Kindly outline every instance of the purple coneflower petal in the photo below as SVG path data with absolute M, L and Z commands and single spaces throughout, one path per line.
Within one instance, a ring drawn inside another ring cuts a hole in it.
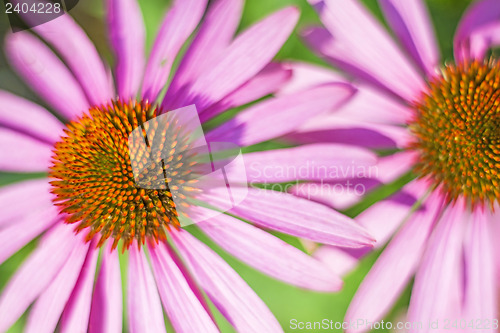
M 342 281 L 331 271 L 326 268 L 318 261 L 291 245 L 265 231 L 225 214 L 215 217 L 196 224 L 219 245 L 228 252 L 249 265 L 272 277 L 303 288 L 326 292 L 337 291 L 342 287 Z M 198 208 L 197 212 L 203 213 L 204 208 Z
M 462 18 L 457 29 L 454 40 L 454 48 L 456 61 L 463 61 L 467 59 L 477 59 L 481 62 L 490 47 L 500 44 L 500 2 L 493 0 L 480 0 L 471 5 Z
M 141 10 L 136 0 L 107 0 L 107 18 L 111 44 L 113 47 L 116 59 L 115 75 L 118 95 L 122 100 L 126 101 L 130 98 L 134 98 L 137 94 L 142 80 L 145 64 L 145 38 L 146 34 Z
M 234 36 L 240 21 L 241 14 L 243 9 L 243 0 L 219 0 L 213 2 L 204 18 L 199 31 L 184 56 L 175 75 L 169 88 L 164 102 L 164 106 L 173 106 L 172 102 L 179 93 L 179 89 L 194 82 L 200 73 L 210 66 L 222 53 L 230 43 Z
M 52 196 L 49 192 L 50 186 L 48 179 L 43 179 L 28 180 L 16 183 L 0 188 L 0 210 L 2 213 L 0 216 L 0 227 L 5 227 L 17 221 L 22 218 L 26 211 L 36 212 L 36 211 L 48 209 L 53 206 L 52 200 Z
M 82 268 L 89 249 L 89 244 L 83 243 L 83 237 L 73 238 L 73 247 L 68 258 L 48 287 L 43 291 L 30 310 L 27 322 L 24 331 L 30 333 L 50 333 L 55 331 L 57 324 L 67 302 L 76 283 Z
M 415 61 L 428 75 L 432 76 L 435 72 L 439 64 L 440 58 L 439 50 L 433 29 L 433 26 L 426 7 L 422 0 L 407 0 L 403 1 L 395 0 L 381 0 L 380 4 L 387 20 L 392 28 Z
M 122 293 L 122 284 L 118 254 L 116 251 L 110 252 L 112 242 L 109 242 L 104 248 L 102 255 L 102 259 L 99 272 L 93 294 L 92 300 L 90 317 L 89 332 L 122 333 L 122 310 L 123 306 Z M 148 318 L 152 321 L 152 311 Z
M 442 209 L 442 202 L 439 198 L 431 197 L 425 209 L 417 211 L 396 235 L 382 253 L 370 271 L 364 279 L 352 301 L 345 318 L 346 321 L 362 319 L 372 322 L 378 322 L 389 311 L 392 305 L 397 299 L 417 269 L 433 226 Z M 349 330 L 350 333 L 367 331 L 367 327 L 359 330 Z
M 82 112 L 89 108 L 89 103 L 79 84 L 69 70 L 61 61 L 50 49 L 34 36 L 26 32 L 20 32 L 6 36 L 6 40 L 5 51 L 8 59 L 12 66 L 29 84 L 38 94 L 46 100 L 48 104 L 67 118 L 71 120 Z
M 318 48 L 341 68 L 349 72 L 355 73 L 390 90 L 405 99 L 411 101 L 417 97 L 425 86 L 424 81 L 398 48 L 387 32 L 383 28 L 367 11 L 361 4 L 353 0 L 309 0 L 319 13 L 320 17 L 331 35 L 317 29 L 307 32 L 305 38 L 314 48 Z M 399 82 L 405 82 L 404 86 Z
M 97 261 L 99 250 L 95 249 L 93 244 L 91 244 L 84 264 L 72 293 L 65 307 L 60 324 L 60 332 L 64 333 L 87 332 L 89 324 L 89 320 L 91 305 L 92 293 L 94 282 Z
M 187 232 L 172 232 L 172 238 L 183 258 L 201 286 L 217 307 L 228 319 L 238 331 L 245 332 L 283 332 L 279 324 L 265 304 L 231 267 L 209 248 Z
M 160 244 L 150 248 L 151 260 L 154 274 L 162 302 L 166 312 L 169 317 L 172 324 L 177 331 L 182 332 L 219 332 L 216 326 L 195 292 L 187 281 L 182 269 L 178 265 L 171 252 L 164 244 Z
M 230 189 L 234 196 L 246 198 L 229 211 L 235 214 L 255 223 L 260 226 L 299 237 L 322 243 L 347 247 L 360 247 L 372 245 L 373 239 L 358 225 L 354 221 L 342 214 L 323 205 L 281 192 L 251 188 L 240 188 L 234 187 Z M 203 199 L 214 206 L 227 205 L 224 199 L 227 189 L 212 189 L 207 195 L 203 195 Z M 248 190 L 247 196 L 243 195 Z
M 464 234 L 464 215 L 468 215 L 463 208 L 464 203 L 460 200 L 453 207 L 449 206 L 444 213 L 434 230 L 428 242 L 427 248 L 421 260 L 415 279 L 408 314 L 408 321 L 427 323 L 437 320 L 442 323 L 446 319 L 451 322 L 459 317 L 460 313 L 461 301 L 463 297 L 462 288 L 462 276 L 463 272 L 462 257 L 462 242 Z M 411 333 L 423 333 L 435 331 L 427 325 L 424 325 L 423 329 L 412 328 Z M 412 233 L 405 238 L 405 249 L 412 238 L 416 237 L 418 233 Z M 425 219 L 420 219 L 418 223 L 423 223 Z M 401 252 L 398 252 L 398 258 L 401 258 Z
M 60 223 L 60 217 L 58 217 L 58 209 L 54 206 L 48 206 L 41 209 L 27 213 L 25 212 L 23 216 L 14 223 L 0 229 L 0 264 L 1 264 L 12 255 L 52 225 L 56 220 Z
M 47 287 L 53 280 L 67 260 L 68 257 L 75 245 L 75 238 L 71 227 L 62 223 L 53 227 L 42 239 L 37 248 L 20 267 L 4 289 L 0 298 L 0 331 L 4 332 L 11 326 L 28 307 Z
M 289 7 L 271 15 L 252 26 L 238 36 L 219 58 L 201 73 L 190 88 L 184 100 L 179 104 L 186 105 L 195 103 L 200 110 L 220 100 L 253 77 L 269 63 L 288 38 L 297 23 L 299 13 L 296 8 Z
M 348 80 L 338 72 L 325 67 L 299 62 L 289 62 L 285 64 L 292 70 L 292 78 L 285 86 L 281 88 L 277 95 L 290 95 L 315 86 L 333 82 L 341 82 L 348 83 Z
M 33 31 L 39 35 L 56 50 L 77 78 L 92 105 L 98 105 L 109 102 L 114 96 L 113 90 L 106 68 L 92 42 L 81 28 L 73 19 L 70 15 L 63 15 L 55 19 L 34 27 Z
M 27 172 L 46 172 L 49 166 L 53 147 L 49 144 L 44 143 L 33 138 L 5 128 L 0 128 L 0 171 Z
M 127 305 L 127 309 L 130 333 L 153 332 L 166 332 L 163 314 L 162 307 L 156 286 L 155 281 L 143 251 L 138 250 L 136 244 L 132 244 L 129 253 Z
M 34 137 L 43 140 L 48 143 L 52 144 L 59 140 L 64 126 L 61 122 L 48 111 L 39 105 L 5 91 L 0 91 L 0 124 L 9 128 Z
M 151 102 L 155 100 L 159 93 L 166 83 L 173 63 L 178 53 L 182 46 L 198 24 L 205 10 L 207 1 L 205 0 L 176 0 L 168 12 L 158 33 L 146 68 L 142 89 L 143 97 Z
M 245 154 L 244 157 L 246 176 L 242 181 L 268 183 L 277 182 L 275 183 L 302 180 L 322 180 L 332 178 L 332 173 L 336 170 L 340 173 L 349 171 L 351 169 L 373 166 L 377 161 L 377 156 L 371 151 L 361 148 L 338 144 L 319 143 L 319 144 L 304 145 L 292 148 L 257 152 Z M 229 176 L 230 179 L 237 180 L 236 177 Z M 344 178 L 349 178 L 350 174 Z
M 339 276 L 344 276 L 354 269 L 359 263 L 359 258 L 350 254 L 345 249 L 328 245 L 323 245 L 313 252 L 313 256 L 329 268 Z
M 334 109 L 349 99 L 354 94 L 354 89 L 349 85 L 341 83 L 334 83 L 320 86 L 289 96 L 282 96 L 265 101 L 247 109 L 239 114 L 234 118 L 215 129 L 207 134 L 207 140 L 215 142 L 232 142 L 242 146 L 247 146 L 274 138 L 291 132 L 306 120 L 317 115 Z
M 259 99 L 273 93 L 292 77 L 292 71 L 287 65 L 279 63 L 270 63 L 255 76 L 231 93 L 215 104 L 204 110 L 201 110 L 200 117 L 201 122 L 204 122 L 219 114 L 232 108 L 246 104 Z
M 464 250 L 466 273 L 466 279 L 464 307 L 465 315 L 463 316 L 469 320 L 475 320 L 479 318 L 496 318 L 498 313 L 497 310 L 497 290 L 498 285 L 495 264 L 495 250 L 493 246 L 493 231 L 491 227 L 494 223 L 498 223 L 491 214 L 479 211 L 473 213 L 472 218 L 469 223 L 464 246 Z M 496 332 L 496 329 L 490 328 L 481 332 Z

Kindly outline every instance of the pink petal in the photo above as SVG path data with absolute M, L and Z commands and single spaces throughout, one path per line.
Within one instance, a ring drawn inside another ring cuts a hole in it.
M 72 249 L 80 240 L 75 237 L 70 226 L 60 223 L 53 227 L 42 239 L 38 247 L 22 265 L 16 272 L 2 292 L 0 299 L 0 331 L 4 332 L 17 320 L 28 307 L 47 287 L 51 283 L 66 261 Z
M 462 274 L 463 270 L 462 263 L 462 244 L 464 233 L 465 212 L 463 203 L 459 202 L 453 207 L 448 207 L 441 218 L 432 235 L 415 278 L 408 314 L 408 321 L 428 323 L 434 320 L 442 322 L 446 319 L 453 321 L 460 315 L 460 307 L 462 296 Z M 415 330 L 410 330 L 411 333 L 436 331 L 424 325 L 423 329 Z M 412 237 L 416 236 L 415 232 Z
M 299 13 L 296 8 L 289 7 L 277 12 L 257 23 L 239 35 L 221 56 L 202 72 L 197 77 L 184 99 L 179 101 L 176 105 L 181 106 L 195 104 L 200 110 L 220 100 L 253 77 L 269 63 L 288 38 L 298 20 Z
M 244 155 L 244 160 L 246 172 L 246 177 L 242 181 L 248 180 L 251 183 L 263 183 L 284 182 L 304 180 L 329 180 L 336 177 L 340 174 L 347 173 L 345 179 L 351 175 L 351 171 L 358 170 L 363 168 L 367 169 L 371 166 L 375 165 L 377 158 L 375 154 L 368 150 L 361 148 L 338 144 L 311 144 L 292 148 L 250 153 Z M 236 180 L 232 175 L 228 174 L 229 179 Z
M 383 0 L 379 2 L 388 22 L 407 50 L 421 68 L 429 75 L 434 75 L 440 60 L 439 49 L 431 21 L 426 7 L 422 0 L 408 0 L 404 1 L 392 0 Z
M 229 109 L 249 103 L 276 92 L 282 85 L 290 79 L 291 75 L 291 70 L 285 65 L 277 63 L 271 63 L 254 77 L 228 95 L 220 101 L 201 112 L 200 117 L 201 122 L 204 122 Z
M 70 15 L 62 15 L 56 19 L 34 27 L 33 31 L 39 35 L 55 49 L 68 66 L 72 73 L 74 74 L 92 105 L 100 105 L 104 103 L 108 103 L 114 96 L 114 92 L 107 73 L 108 70 L 100 58 L 98 53 L 92 42 L 85 33 L 72 18 Z M 45 64 L 45 61 L 40 62 Z
M 231 191 L 234 196 L 246 198 L 229 212 L 249 220 L 263 227 L 322 243 L 347 247 L 360 247 L 372 245 L 373 240 L 366 232 L 351 219 L 338 212 L 323 205 L 281 192 L 251 188 L 242 188 L 232 187 Z M 201 198 L 215 207 L 226 205 L 223 198 L 227 189 L 212 189 Z
M 135 243 L 130 249 L 128 275 L 127 307 L 129 322 L 129 328 L 131 333 L 153 332 L 166 332 L 161 302 L 155 282 L 146 258 L 144 252 L 140 252 Z
M 50 49 L 35 37 L 26 32 L 17 32 L 19 33 L 8 35 L 6 39 L 5 52 L 10 63 L 37 93 L 46 100 L 48 104 L 70 120 L 89 108 L 89 104 L 80 86 L 66 66 L 57 57 Z M 63 14 L 59 19 L 68 16 Z
M 116 65 L 115 72 L 118 95 L 121 99 L 126 101 L 130 98 L 134 98 L 137 94 L 141 83 L 145 64 L 145 38 L 146 34 L 141 11 L 139 6 L 136 0 L 107 0 L 107 18 L 111 41 L 116 59 Z
M 454 40 L 455 57 L 458 62 L 464 61 L 471 58 L 481 61 L 483 60 L 489 48 L 500 44 L 500 3 L 495 0 L 482 0 L 474 2 L 464 15 L 457 29 Z
M 352 301 L 345 317 L 346 321 L 362 319 L 371 322 L 377 322 L 385 316 L 406 286 L 417 269 L 433 226 L 438 218 L 443 206 L 442 199 L 433 196 L 427 200 L 425 208 L 415 212 L 410 219 L 402 228 L 384 250 L 358 289 Z M 349 330 L 349 332 L 363 332 L 367 329 L 363 327 L 357 330 Z
M 75 287 L 66 305 L 61 319 L 60 328 L 60 332 L 74 333 L 75 332 L 86 332 L 89 325 L 89 320 L 93 287 L 97 261 L 99 250 L 94 248 L 95 244 L 93 244 L 89 250 Z
M 359 263 L 359 259 L 349 253 L 344 249 L 327 245 L 325 245 L 320 247 L 314 252 L 313 256 L 325 265 L 339 276 L 345 276 L 355 268 Z
M 336 113 L 336 116 L 360 122 L 367 122 L 390 125 L 406 125 L 414 116 L 414 111 L 399 100 L 388 94 L 367 84 L 357 83 L 358 93 L 343 107 Z
M 302 62 L 288 62 L 287 65 L 292 71 L 292 79 L 279 91 L 278 95 L 290 95 L 315 86 L 335 82 L 339 82 L 348 83 L 348 80 L 338 72 L 322 66 L 314 65 Z
M 305 38 L 314 48 L 318 49 L 343 69 L 386 88 L 408 101 L 412 101 L 417 98 L 425 87 L 425 83 L 379 22 L 356 0 L 308 0 L 318 12 L 321 19 L 331 35 L 319 30 L 313 30 L 307 33 Z
M 29 180 L 1 187 L 0 190 L 0 210 L 2 213 L 0 216 L 0 227 L 4 227 L 9 225 L 21 218 L 23 218 L 26 212 L 29 211 L 37 212 L 41 210 L 45 210 L 53 206 L 52 201 L 51 202 L 52 196 L 49 192 L 51 186 L 48 182 L 48 179 L 44 178 L 45 179 L 39 179 Z
M 57 208 L 54 206 L 49 206 L 33 211 L 24 212 L 24 216 L 14 223 L 0 229 L 0 264 L 4 262 L 8 258 L 27 244 L 41 233 L 51 226 L 56 221 L 60 221 Z
M 244 332 L 282 332 L 281 327 L 270 311 L 264 303 L 230 266 L 209 248 L 185 231 L 172 232 L 172 238 L 179 251 L 201 286 L 217 307 L 222 313 L 230 321 L 237 331 Z
M 207 2 L 206 0 L 176 0 L 166 16 L 156 38 L 146 69 L 142 89 L 143 97 L 151 102 L 155 100 L 158 94 L 163 88 L 166 83 L 175 59 L 182 46 L 198 24 L 204 12 Z
M 171 250 L 161 243 L 153 248 L 150 246 L 151 260 L 154 274 L 162 302 L 173 326 L 179 332 L 218 332 L 218 329 L 207 312 L 185 277 L 172 255 Z
M 25 332 L 32 333 L 50 333 L 54 332 L 60 317 L 75 285 L 82 269 L 85 259 L 89 249 L 89 245 L 84 243 L 82 237 L 74 237 L 74 246 L 66 262 L 61 268 L 58 273 L 47 288 L 42 293 L 32 307 L 30 311 L 25 329 Z
M 491 214 L 480 211 L 476 211 L 473 215 L 469 222 L 468 231 L 466 235 L 464 250 L 466 273 L 465 300 L 465 317 L 468 320 L 476 320 L 480 318 L 497 318 L 497 305 L 498 285 L 495 267 L 495 259 L 496 253 L 493 245 L 494 242 L 492 225 L 499 222 Z M 480 330 L 483 332 L 496 332 L 496 329 L 492 329 Z
M 215 217 L 196 224 L 219 245 L 228 252 L 249 265 L 272 277 L 299 287 L 320 291 L 338 291 L 342 286 L 342 281 L 331 271 L 325 268 L 321 263 L 294 247 L 267 232 L 225 214 Z M 197 212 L 203 215 L 204 208 L 198 208 Z
M 0 170 L 4 171 L 21 172 L 46 172 L 49 167 L 53 148 L 50 144 L 44 143 L 35 139 L 5 128 L 0 128 Z
M 226 123 L 213 130 L 207 134 L 207 140 L 215 142 L 232 142 L 242 146 L 250 145 L 281 136 L 290 132 L 302 124 L 305 120 L 330 110 L 334 110 L 349 99 L 353 93 L 353 88 L 349 85 L 338 83 L 320 86 L 289 96 L 282 96 L 267 100 L 245 110 Z
M 23 98 L 14 95 L 5 91 L 0 91 L 0 124 L 9 128 L 45 141 L 52 144 L 60 139 L 64 125 L 47 110 L 40 106 Z
M 112 252 L 110 250 L 112 242 L 108 242 L 107 246 L 103 248 L 101 265 L 93 295 L 92 300 L 90 316 L 89 332 L 122 333 L 122 284 L 118 254 L 116 250 Z
M 197 80 L 199 74 L 211 66 L 212 63 L 218 59 L 230 43 L 233 38 L 239 23 L 243 6 L 243 0 L 219 0 L 212 2 L 197 34 L 192 43 L 183 57 L 165 97 L 164 105 L 169 106 L 173 99 L 179 94 L 179 90 L 184 88 Z

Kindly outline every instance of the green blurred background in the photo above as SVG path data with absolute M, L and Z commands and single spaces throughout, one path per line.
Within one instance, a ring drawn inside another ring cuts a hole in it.
M 363 260 L 358 268 L 346 277 L 345 286 L 342 292 L 334 294 L 323 294 L 302 290 L 276 281 L 235 260 L 211 244 L 239 273 L 267 304 L 287 332 L 311 332 L 315 330 L 291 330 L 289 320 L 305 321 L 319 321 L 326 319 L 341 322 L 351 298 L 364 275 L 368 272 L 378 253 L 373 253 Z M 464 10 L 472 0 L 426 0 L 435 26 L 444 61 L 452 59 L 452 39 L 457 24 Z M 81 0 L 71 13 L 89 35 L 105 59 L 112 63 L 112 58 L 107 40 L 106 27 L 103 18 L 103 7 L 102 0 Z M 302 15 L 296 30 L 299 31 L 305 27 L 319 22 L 315 13 L 305 0 L 247 0 L 239 30 L 243 29 L 272 12 L 287 5 L 293 5 L 300 8 Z M 153 43 L 154 37 L 170 1 L 166 0 L 139 0 L 147 28 L 147 44 L 149 49 Z M 5 89 L 43 104 L 29 89 L 8 67 L 3 54 L 0 54 L 0 89 Z M 306 48 L 299 38 L 294 33 L 279 53 L 276 59 L 292 59 L 327 65 Z M 9 278 L 22 261 L 36 245 L 36 240 L 0 266 L 0 288 L 4 287 Z M 394 321 L 404 314 L 408 303 L 410 292 L 409 287 L 386 319 Z M 0 186 L 30 177 L 42 177 L 45 175 L 33 175 L 0 173 Z M 10 30 L 2 3 L 0 17 L 0 40 Z M 382 16 L 375 0 L 365 0 L 363 1 L 381 21 Z M 216 318 L 224 332 L 233 332 L 232 327 L 217 313 Z M 21 332 L 27 316 L 23 316 L 12 328 L 9 332 Z M 290 238 L 284 238 L 296 247 L 301 247 L 300 241 Z M 385 330 L 377 330 L 377 332 L 388 332 Z M 200 236 L 210 244 L 208 240 Z

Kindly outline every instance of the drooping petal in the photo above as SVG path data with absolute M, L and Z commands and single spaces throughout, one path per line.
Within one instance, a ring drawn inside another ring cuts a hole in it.
M 45 141 L 52 144 L 60 139 L 64 125 L 47 110 L 40 106 L 23 98 L 14 95 L 5 91 L 0 91 L 0 124 L 6 127 Z
M 102 258 L 101 267 L 97 279 L 95 288 L 93 293 L 90 317 L 89 332 L 122 333 L 122 284 L 119 260 L 117 251 L 110 252 L 112 242 L 109 242 L 102 252 Z
M 74 235 L 71 227 L 62 223 L 60 223 L 51 229 L 47 235 L 43 237 L 37 248 L 20 267 L 4 289 L 0 297 L 0 331 L 4 332 L 15 322 L 35 299 L 43 292 L 56 276 L 66 261 L 72 249 L 78 241 Z
M 87 332 L 89 324 L 89 320 L 93 287 L 97 261 L 99 250 L 94 248 L 95 244 L 89 250 L 84 264 L 72 293 L 65 307 L 60 324 L 60 332 L 64 333 Z
M 350 254 L 349 252 L 344 249 L 338 247 L 327 245 L 323 245 L 313 252 L 313 256 L 329 268 L 339 276 L 343 276 L 347 274 L 357 266 L 359 262 L 359 258 Z
M 305 33 L 305 38 L 311 46 L 327 56 L 341 68 L 357 76 L 386 88 L 408 101 L 412 101 L 418 96 L 425 86 L 423 79 L 404 55 L 381 25 L 357 0 L 308 0 L 318 12 L 321 19 L 328 31 L 314 29 Z
M 12 130 L 4 128 L 0 128 L 0 170 L 4 171 L 21 172 L 44 172 L 48 170 L 53 147 L 50 144 L 44 143 L 28 136 Z
M 245 110 L 232 119 L 207 134 L 207 140 L 217 142 L 232 142 L 242 146 L 250 145 L 281 136 L 290 132 L 302 124 L 305 120 L 325 112 L 333 110 L 345 102 L 353 95 L 354 91 L 351 86 L 341 83 L 321 85 L 290 96 L 282 96 L 267 100 Z
M 200 285 L 218 308 L 222 312 L 238 331 L 245 332 L 283 332 L 278 322 L 264 303 L 255 293 L 227 263 L 204 244 L 185 231 L 181 230 L 180 232 L 172 232 L 172 238 L 177 248 Z
M 459 201 L 455 206 L 447 208 L 432 234 L 415 278 L 408 314 L 408 321 L 428 323 L 434 320 L 441 322 L 447 319 L 451 321 L 458 319 L 460 315 L 461 301 L 463 297 L 463 288 L 462 245 L 464 233 L 464 220 L 468 219 L 464 203 Z M 415 328 L 409 331 L 412 333 L 431 332 L 436 330 L 425 326 L 421 329 Z
M 345 317 L 346 321 L 362 319 L 371 322 L 378 322 L 390 309 L 414 274 L 418 266 L 425 248 L 426 243 L 434 225 L 442 209 L 442 200 L 432 196 L 426 203 L 425 208 L 418 211 L 407 222 L 384 250 L 358 289 L 352 301 Z M 357 329 L 352 329 L 347 332 L 365 332 L 369 327 L 361 327 Z
M 56 206 L 48 206 L 44 208 L 36 211 L 26 212 L 20 219 L 4 228 L 0 228 L 0 265 L 13 254 L 19 250 L 33 239 L 52 225 L 55 221 L 59 221 L 58 212 Z
M 144 253 L 138 250 L 135 243 L 130 247 L 129 254 L 127 305 L 129 323 L 129 328 L 131 333 L 152 332 L 166 332 L 165 327 L 162 308 L 158 291 L 148 263 Z M 148 320 L 143 319 L 148 318 Z
M 170 319 L 176 331 L 184 333 L 195 332 L 218 332 L 218 329 L 207 312 L 185 277 L 182 270 L 178 265 L 171 252 L 164 244 L 160 244 L 154 247 L 150 247 L 151 261 L 156 282 L 164 308 Z
M 0 188 L 0 210 L 2 213 L 0 216 L 0 227 L 5 227 L 22 218 L 27 211 L 36 212 L 48 209 L 53 205 L 51 200 L 52 196 L 50 193 L 50 185 L 47 179 L 34 179 L 8 185 Z
M 171 102 L 179 92 L 179 90 L 194 82 L 205 69 L 210 67 L 213 62 L 221 55 L 230 43 L 233 38 L 239 23 L 243 7 L 243 0 L 219 0 L 213 2 L 209 7 L 208 11 L 204 18 L 200 28 L 195 37 L 192 43 L 184 55 L 177 71 L 167 92 L 164 105 L 169 107 Z
M 207 2 L 206 0 L 176 0 L 166 16 L 158 33 L 146 67 L 142 89 L 143 97 L 151 102 L 155 100 L 158 94 L 163 88 L 166 83 L 175 59 L 182 46 L 197 26 L 204 12 Z
M 497 303 L 498 285 L 495 267 L 495 251 L 493 245 L 493 234 L 492 225 L 499 222 L 490 214 L 482 211 L 478 211 L 473 213 L 472 217 L 469 222 L 467 235 L 465 240 L 464 249 L 466 277 L 464 308 L 464 317 L 468 320 L 476 320 L 479 318 L 496 318 L 497 314 Z M 497 332 L 492 326 L 489 330 L 486 326 L 484 332 Z
M 197 108 L 201 110 L 220 100 L 253 77 L 269 63 L 288 38 L 298 20 L 299 13 L 296 8 L 289 7 L 271 15 L 241 33 L 216 61 L 215 61 L 200 74 L 190 87 L 184 98 L 177 103 L 178 107 L 192 104 L 196 104 Z
M 422 0 L 407 0 L 403 1 L 393 0 L 381 0 L 379 2 L 387 20 L 398 37 L 407 50 L 421 68 L 429 75 L 433 75 L 439 63 L 439 50 L 431 21 L 426 7 Z
M 48 104 L 67 118 L 71 120 L 89 108 L 89 103 L 84 93 L 72 74 L 68 69 L 54 53 L 50 49 L 34 36 L 26 32 L 18 32 L 18 33 L 7 35 L 6 40 L 5 51 L 8 59 L 13 68 L 25 79 L 33 90 L 46 100 Z M 68 16 L 64 15 L 58 19 Z
M 61 268 L 58 273 L 47 288 L 42 293 L 36 301 L 30 311 L 24 331 L 30 333 L 49 333 L 54 332 L 60 317 L 67 302 L 75 286 L 83 266 L 87 254 L 89 249 L 89 244 L 85 244 L 82 237 L 74 237 L 74 241 L 73 248 L 66 262 Z
M 351 169 L 360 168 L 367 168 L 375 164 L 377 160 L 376 155 L 368 150 L 361 148 L 338 144 L 311 144 L 292 148 L 258 152 L 245 154 L 243 158 L 245 164 L 246 174 L 246 180 L 251 183 L 256 182 L 266 183 L 295 181 L 304 180 L 322 180 L 326 181 L 337 177 L 339 171 L 349 173 L 345 178 L 349 177 Z M 232 175 L 228 174 L 229 179 L 237 180 Z
M 282 85 L 290 79 L 292 71 L 286 65 L 278 63 L 271 63 L 255 76 L 231 93 L 215 104 L 204 110 L 200 110 L 200 119 L 202 123 L 229 109 L 249 103 L 276 92 Z
M 467 10 L 458 26 L 454 40 L 454 48 L 456 61 L 464 61 L 468 59 L 474 59 L 482 61 L 489 48 L 500 44 L 500 3 L 495 0 L 481 0 L 474 2 L 468 10 Z
M 95 47 L 82 28 L 74 21 L 70 15 L 62 15 L 55 19 L 45 23 L 33 27 L 32 30 L 40 36 L 54 48 L 60 55 L 75 76 L 88 97 L 90 102 L 94 105 L 98 105 L 109 102 L 114 96 L 113 89 L 108 76 L 107 69 L 100 57 Z M 26 16 L 29 21 L 29 15 Z
M 225 214 L 205 220 L 197 225 L 219 245 L 228 252 L 249 265 L 272 277 L 303 288 L 321 291 L 338 291 L 342 286 L 342 281 L 333 273 L 316 260 L 303 252 L 267 232 Z M 204 208 L 198 208 L 196 212 L 203 214 Z
M 357 247 L 370 246 L 373 240 L 364 229 L 357 225 L 354 221 L 340 213 L 323 205 L 288 194 L 274 191 L 251 188 L 244 188 L 232 187 L 231 192 L 234 196 L 244 198 L 243 201 L 230 210 L 231 213 L 249 220 L 263 227 L 322 243 L 347 247 Z M 200 197 L 208 203 L 216 207 L 227 206 L 225 199 L 226 189 L 215 188 Z
M 116 59 L 115 75 L 118 95 L 121 99 L 126 101 L 130 98 L 134 98 L 137 94 L 142 80 L 145 63 L 145 38 L 146 34 L 141 11 L 139 6 L 136 0 L 107 0 L 107 12 L 108 28 L 110 32 L 110 37 Z

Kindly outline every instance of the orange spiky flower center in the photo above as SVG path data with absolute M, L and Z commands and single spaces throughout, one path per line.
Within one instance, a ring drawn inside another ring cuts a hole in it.
M 55 195 L 55 204 L 61 207 L 61 212 L 66 214 L 65 223 L 78 223 L 76 231 L 88 230 L 87 241 L 100 233 L 99 247 L 110 237 L 114 238 L 113 249 L 121 239 L 126 249 L 136 239 L 139 245 L 150 239 L 156 242 L 166 237 L 166 232 L 172 227 L 178 228 L 180 224 L 176 204 L 188 205 L 186 197 L 197 190 L 191 186 L 196 181 L 192 175 L 193 157 L 186 153 L 189 145 L 186 135 L 169 121 L 159 128 L 158 123 L 148 124 L 161 112 L 147 103 L 137 102 L 124 103 L 117 101 L 103 107 L 95 107 L 79 118 L 69 123 L 60 141 L 55 144 L 53 163 L 50 169 L 52 191 Z M 146 142 L 153 142 L 162 150 L 144 149 L 131 157 L 130 150 L 129 137 L 134 130 L 140 128 Z M 165 150 L 169 152 L 166 158 L 160 159 L 153 155 Z
M 494 59 L 484 62 L 470 61 L 457 65 L 448 65 L 442 69 L 442 74 L 431 81 L 427 92 L 421 101 L 414 105 L 417 111 L 415 119 L 409 125 L 415 139 L 410 148 L 419 152 L 419 157 L 415 169 L 417 173 L 423 177 L 429 177 L 446 195 L 451 202 L 461 197 L 465 198 L 473 208 L 487 204 L 492 208 L 500 200 L 500 65 Z

